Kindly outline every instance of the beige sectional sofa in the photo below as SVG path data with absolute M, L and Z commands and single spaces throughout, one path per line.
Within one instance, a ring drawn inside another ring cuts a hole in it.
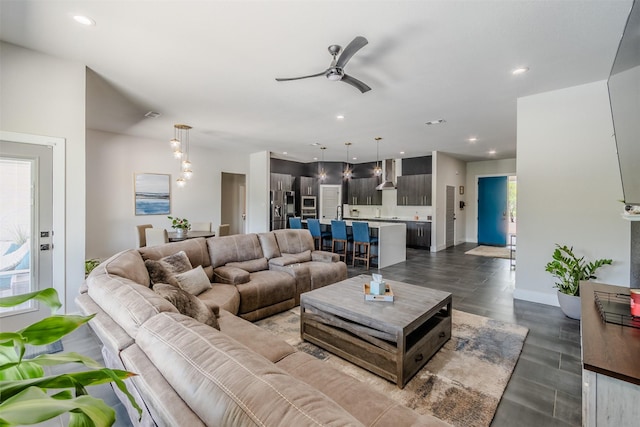
M 103 345 L 102 351 L 106 366 L 132 371 L 139 374 L 128 381 L 129 389 L 143 408 L 141 420 L 125 398 L 121 397 L 134 425 L 187 426 L 297 426 L 317 425 L 340 426 L 380 426 L 391 425 L 442 426 L 447 425 L 436 418 L 421 415 L 368 388 L 365 384 L 294 348 L 279 338 L 249 322 L 294 307 L 299 301 L 300 293 L 346 278 L 346 265 L 332 254 L 313 250 L 313 239 L 307 230 L 281 230 L 275 232 L 188 240 L 159 246 L 123 251 L 106 260 L 89 275 L 76 301 L 84 314 L 97 313 L 90 324 Z M 158 260 L 184 250 L 193 268 L 202 266 L 212 285 L 196 297 L 210 309 L 219 309 L 219 330 L 180 313 L 176 307 L 153 290 L 145 260 Z

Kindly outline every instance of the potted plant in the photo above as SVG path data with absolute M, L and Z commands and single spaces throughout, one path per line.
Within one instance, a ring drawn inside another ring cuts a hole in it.
M 53 315 L 15 332 L 0 331 L 0 413 L 0 425 L 5 426 L 36 424 L 53 418 L 65 413 L 69 413 L 68 426 L 111 426 L 115 421 L 115 411 L 100 399 L 90 396 L 85 387 L 112 382 L 126 395 L 140 415 L 142 411 L 122 380 L 135 375 L 129 372 L 102 367 L 92 359 L 74 352 L 59 354 L 42 354 L 31 359 L 23 359 L 26 345 L 46 345 L 55 342 L 90 320 L 94 316 L 62 315 Z M 13 307 L 33 299 L 37 300 L 55 310 L 61 306 L 55 289 L 49 288 L 21 295 L 0 298 L 0 307 Z M 46 375 L 43 367 L 67 363 L 81 363 L 92 370 L 66 373 L 56 375 Z
M 594 274 L 596 270 L 604 265 L 612 265 L 612 259 L 599 259 L 588 263 L 584 260 L 584 256 L 579 258 L 573 253 L 573 247 L 561 246 L 557 244 L 552 256 L 552 260 L 546 264 L 545 271 L 550 272 L 558 281 L 554 284 L 558 291 L 558 300 L 561 308 L 565 315 L 574 319 L 580 319 L 580 281 L 588 280 L 597 278 Z
M 191 225 L 188 220 L 188 219 L 169 216 L 168 217 L 172 222 L 171 226 L 176 232 L 177 237 L 181 237 L 187 234 L 188 230 L 191 230 Z

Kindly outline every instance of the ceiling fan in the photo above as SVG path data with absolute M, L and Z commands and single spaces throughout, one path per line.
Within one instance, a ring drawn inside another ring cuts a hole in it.
M 372 89 L 363 82 L 344 73 L 344 68 L 353 55 L 368 43 L 367 39 L 359 35 L 351 41 L 343 51 L 340 45 L 332 45 L 328 47 L 328 51 L 334 57 L 328 69 L 319 73 L 300 77 L 288 78 L 276 78 L 276 81 L 289 81 L 321 76 L 323 75 L 333 81 L 341 81 L 352 85 L 363 93 Z

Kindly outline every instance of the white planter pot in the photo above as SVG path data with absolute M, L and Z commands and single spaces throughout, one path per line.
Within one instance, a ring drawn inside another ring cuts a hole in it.
M 581 300 L 579 296 L 568 295 L 561 292 L 557 290 L 558 299 L 560 307 L 564 314 L 568 317 L 573 319 L 580 320 L 581 318 Z

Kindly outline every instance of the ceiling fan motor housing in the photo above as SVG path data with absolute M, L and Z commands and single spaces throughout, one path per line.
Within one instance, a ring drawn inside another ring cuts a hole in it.
M 336 81 L 341 80 L 344 74 L 344 73 L 342 69 L 337 67 L 334 67 L 327 70 L 326 76 L 329 80 Z

